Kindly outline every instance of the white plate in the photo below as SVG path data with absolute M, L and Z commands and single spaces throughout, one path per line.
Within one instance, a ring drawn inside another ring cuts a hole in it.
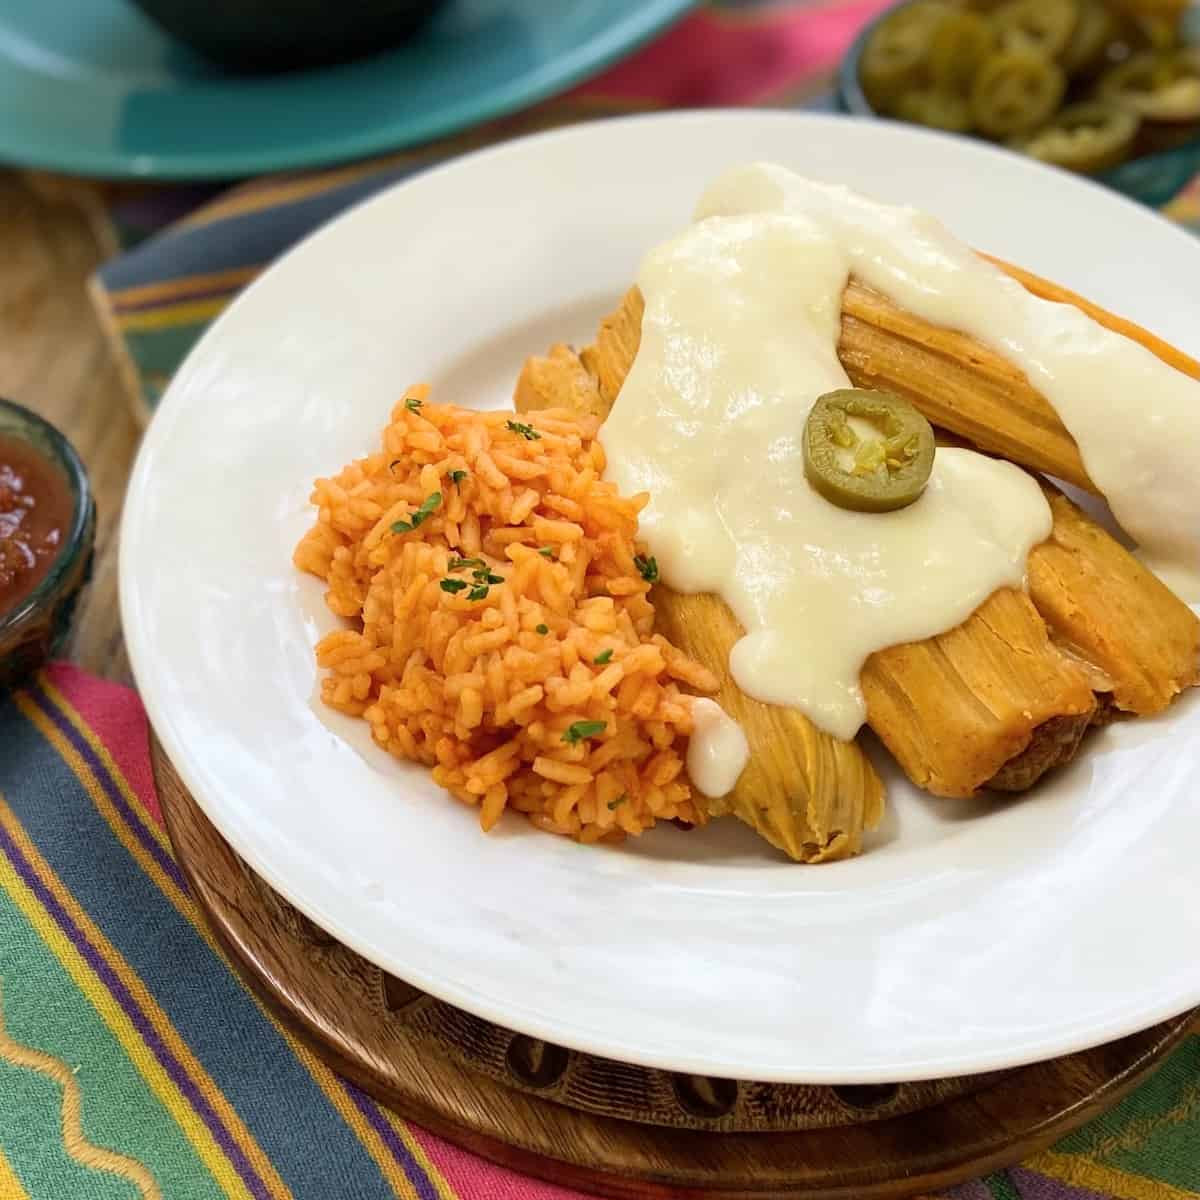
M 682 225 L 705 182 L 731 164 L 760 157 L 937 213 L 972 243 L 1064 283 L 1200 353 L 1200 242 L 1108 191 L 984 146 L 887 124 L 783 113 L 702 113 L 613 121 L 539 136 L 460 160 L 391 190 L 319 231 L 264 275 L 208 333 L 175 379 L 146 438 L 132 481 L 122 540 L 123 621 L 143 698 L 165 747 L 206 814 L 259 873 L 322 926 L 377 963 L 438 996 L 515 1029 L 578 1048 L 665 1068 L 773 1081 L 858 1082 L 912 1079 L 1010 1066 L 1112 1039 L 1200 1003 L 1200 790 L 1195 787 L 1200 706 L 1185 699 L 1167 718 L 1116 726 L 1091 737 L 1081 760 L 1021 800 L 981 805 L 924 798 L 888 771 L 891 805 L 885 828 L 860 860 L 807 869 L 782 862 L 734 821 L 685 836 L 668 826 L 618 850 L 577 847 L 508 817 L 491 837 L 425 777 L 373 750 L 356 724 L 314 711 L 312 643 L 331 625 L 318 582 L 295 573 L 289 554 L 312 515 L 305 501 L 312 481 L 372 446 L 399 391 L 411 381 L 431 380 L 435 399 L 485 405 L 505 404 L 523 356 L 563 337 L 582 338 L 632 279 L 644 250 Z

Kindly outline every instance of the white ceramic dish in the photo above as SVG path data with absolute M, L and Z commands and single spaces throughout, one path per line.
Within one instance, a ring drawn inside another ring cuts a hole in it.
M 897 126 L 802 114 L 708 113 L 626 119 L 552 133 L 465 158 L 391 190 L 319 231 L 264 275 L 209 332 L 175 379 L 147 436 L 132 480 L 123 535 L 121 582 L 124 625 L 142 695 L 166 749 L 207 814 L 255 869 L 316 921 L 377 963 L 450 1002 L 524 1032 L 609 1056 L 680 1070 L 776 1081 L 859 1082 L 911 1079 L 1010 1066 L 1112 1039 L 1199 1003 L 1200 849 L 1200 705 L 1185 699 L 1167 718 L 1116 726 L 1093 736 L 1079 761 L 1021 800 L 976 805 L 923 798 L 889 769 L 890 817 L 862 859 L 816 868 L 783 863 L 733 821 L 685 836 L 668 826 L 620 849 L 579 848 L 508 817 L 491 837 L 426 778 L 374 751 L 353 722 L 315 712 L 312 645 L 331 624 L 317 582 L 293 571 L 289 554 L 309 520 L 309 483 L 368 448 L 407 382 L 431 380 L 436 400 L 503 405 L 524 355 L 562 337 L 583 337 L 634 276 L 642 252 L 685 222 L 704 182 L 732 163 L 761 157 L 937 213 L 972 243 L 1080 290 L 1196 353 L 1200 243 L 1113 193 L 992 148 Z

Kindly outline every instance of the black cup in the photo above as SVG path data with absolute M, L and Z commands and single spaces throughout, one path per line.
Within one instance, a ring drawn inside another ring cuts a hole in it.
M 226 68 L 244 71 L 281 71 L 343 61 L 387 48 L 412 35 L 446 0 L 135 0 L 138 6 L 160 26 L 205 57 Z

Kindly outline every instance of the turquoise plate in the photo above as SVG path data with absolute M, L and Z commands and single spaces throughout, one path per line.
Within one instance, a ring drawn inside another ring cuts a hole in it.
M 3 0 L 0 19 L 0 159 L 18 164 L 96 176 L 154 178 L 230 178 L 268 171 L 318 165 L 411 145 L 514 110 L 568 87 L 636 47 L 690 7 L 690 0 L 453 0 L 420 36 L 396 49 L 348 64 L 276 76 L 250 77 L 221 72 L 163 34 L 126 0 L 86 0 L 66 5 L 44 0 Z

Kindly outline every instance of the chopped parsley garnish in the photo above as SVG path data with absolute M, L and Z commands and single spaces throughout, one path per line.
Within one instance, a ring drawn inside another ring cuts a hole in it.
M 553 559 L 553 546 L 548 545 L 539 548 L 538 553 L 544 557 Z
M 540 623 L 535 628 L 535 632 L 541 635 L 545 635 L 549 633 L 549 628 L 545 623 Z
M 440 588 L 444 591 L 453 594 L 461 591 L 469 586 L 465 581 L 449 578 L 445 578 L 440 581 Z
M 472 576 L 478 585 L 485 585 L 500 584 L 505 581 L 505 577 L 493 573 L 484 561 L 480 559 L 453 559 L 450 564 L 450 570 L 468 566 L 474 566 L 477 562 L 479 566 L 472 570 Z
M 449 477 L 452 483 L 456 485 L 460 484 L 467 476 L 468 472 L 464 470 L 459 469 L 449 472 Z
M 627 793 L 623 793 L 615 799 L 609 802 L 607 806 L 610 811 L 614 811 L 623 803 L 627 800 Z
M 489 588 L 485 585 L 478 585 L 471 588 L 467 598 L 472 601 L 480 600 L 486 598 L 489 593 Z
M 654 583 L 659 580 L 659 569 L 655 556 L 648 557 L 638 554 L 634 559 L 634 563 L 645 582 Z
M 569 744 L 576 744 L 582 740 L 597 736 L 605 730 L 607 722 L 594 720 L 590 721 L 585 720 L 575 722 L 566 729 L 562 736 L 561 740 Z
M 522 436 L 526 441 L 540 440 L 541 434 L 529 424 L 509 420 L 505 423 L 507 429 Z
M 595 657 L 594 661 L 595 665 L 603 665 L 608 663 L 611 659 L 613 655 L 613 648 L 608 648 Z
M 405 406 L 408 411 L 414 413 L 418 413 L 422 407 L 422 400 L 415 397 L 408 397 L 405 401 Z
M 442 501 L 441 492 L 434 492 L 423 501 L 420 507 L 411 514 L 409 521 L 396 521 L 391 527 L 392 532 L 397 534 L 409 532 L 415 529 L 427 519 L 440 505 Z

